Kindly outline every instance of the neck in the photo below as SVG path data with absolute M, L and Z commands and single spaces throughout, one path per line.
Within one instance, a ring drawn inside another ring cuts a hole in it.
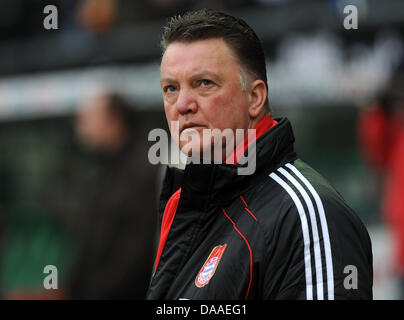
M 248 129 L 252 129 L 256 127 L 256 126 L 262 119 L 266 114 L 267 113 L 261 113 L 260 115 L 255 118 L 249 120 L 249 124 Z

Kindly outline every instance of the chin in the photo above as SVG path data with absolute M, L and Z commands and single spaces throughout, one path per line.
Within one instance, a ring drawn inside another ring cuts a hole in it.
M 210 163 L 214 161 L 216 163 L 221 163 L 225 160 L 225 155 L 223 155 L 224 150 L 220 147 L 215 149 L 213 143 L 209 142 L 205 144 L 185 144 L 181 150 L 187 157 L 197 159 L 201 159 L 203 163 Z
M 203 145 L 202 145 L 199 143 L 195 143 L 189 142 L 191 143 L 188 143 L 181 145 L 181 150 L 186 156 L 191 157 L 197 157 L 202 158 L 203 154 Z

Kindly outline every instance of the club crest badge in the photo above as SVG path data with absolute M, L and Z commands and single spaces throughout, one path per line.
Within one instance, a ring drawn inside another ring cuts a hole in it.
M 199 272 L 195 280 L 195 285 L 200 288 L 201 288 L 208 284 L 210 280 L 213 276 L 219 263 L 222 256 L 227 246 L 227 244 L 226 244 L 214 247 L 212 251 Z

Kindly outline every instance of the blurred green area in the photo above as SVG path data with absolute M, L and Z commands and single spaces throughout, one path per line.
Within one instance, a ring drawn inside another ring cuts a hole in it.
M 0 124 L 0 150 L 1 158 L 0 163 L 2 196 L 0 206 L 0 222 L 3 226 L 0 278 L 0 285 L 4 294 L 23 292 L 39 292 L 43 290 L 43 281 L 47 274 L 44 274 L 44 267 L 48 265 L 55 265 L 58 271 L 58 285 L 63 288 L 63 284 L 74 250 L 74 245 L 61 222 L 50 210 L 58 199 L 58 187 L 63 185 L 62 180 L 66 179 L 63 174 L 63 166 L 73 153 L 69 151 L 71 144 L 70 120 L 66 118 L 48 119 L 10 122 Z
M 28 291 L 33 292 L 43 290 L 43 282 L 48 273 L 44 273 L 45 266 L 52 265 L 57 268 L 58 284 L 58 288 L 63 288 L 63 283 L 71 260 L 72 250 L 72 244 L 61 226 L 43 213 L 40 209 L 26 208 L 14 208 L 8 211 L 4 221 L 6 226 L 6 230 L 3 255 L 2 260 L 1 281 L 4 292 L 9 292 Z

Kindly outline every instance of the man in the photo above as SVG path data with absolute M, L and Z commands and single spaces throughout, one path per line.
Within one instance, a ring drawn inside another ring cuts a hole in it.
M 372 261 L 371 242 L 365 227 L 336 191 L 315 171 L 297 157 L 293 149 L 294 136 L 289 121 L 284 118 L 274 120 L 271 115 L 267 95 L 267 83 L 264 53 L 259 40 L 254 32 L 244 21 L 225 14 L 207 10 L 202 10 L 173 18 L 165 28 L 162 41 L 161 82 L 166 116 L 174 137 L 173 128 L 178 125 L 181 136 L 198 136 L 201 153 L 214 147 L 212 139 L 204 139 L 204 130 L 244 129 L 246 133 L 242 151 L 249 150 L 250 141 L 247 129 L 255 129 L 255 148 L 256 166 L 253 174 L 241 175 L 237 169 L 242 165 L 233 159 L 238 159 L 239 143 L 234 154 L 224 153 L 224 163 L 189 162 L 184 171 L 168 168 L 161 196 L 161 231 L 153 277 L 147 295 L 151 299 L 372 299 Z M 181 149 L 192 150 L 187 154 L 193 158 L 196 148 L 185 148 L 195 142 L 180 138 L 177 142 Z
M 81 182 L 81 195 L 76 201 L 78 208 L 74 211 L 75 215 L 70 219 L 70 224 L 77 237 L 78 247 L 77 259 L 73 262 L 73 266 L 68 283 L 68 297 L 75 299 L 145 299 L 150 276 L 154 253 L 152 248 L 155 241 L 154 189 L 155 181 L 152 174 L 154 169 L 144 156 L 148 148 L 138 122 L 136 127 L 134 112 L 124 99 L 115 94 L 104 94 L 86 102 L 79 112 L 76 121 L 76 134 L 82 146 L 89 150 L 94 157 L 93 174 Z

